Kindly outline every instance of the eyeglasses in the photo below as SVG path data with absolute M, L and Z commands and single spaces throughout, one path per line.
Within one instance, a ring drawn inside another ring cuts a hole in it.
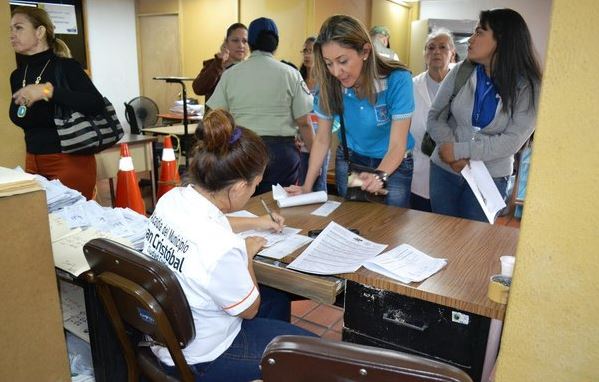
M 313 52 L 313 50 L 311 49 L 302 49 L 304 50 L 300 50 L 300 53 L 305 55 L 308 54 L 312 54 Z

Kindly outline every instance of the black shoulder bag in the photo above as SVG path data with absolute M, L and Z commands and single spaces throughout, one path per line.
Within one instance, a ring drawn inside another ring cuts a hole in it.
M 105 104 L 103 109 L 98 115 L 87 115 L 59 104 L 55 104 L 54 120 L 60 140 L 61 150 L 62 153 L 76 154 L 95 154 L 115 144 L 123 137 L 124 133 L 123 129 L 116 115 L 114 107 L 106 97 L 103 98 Z M 61 58 L 56 61 L 56 68 L 55 73 L 58 87 L 70 89 L 66 76 L 63 70 Z
M 354 201 L 367 202 L 365 201 L 384 203 L 386 194 L 389 192 L 384 188 L 379 191 L 380 195 L 376 195 L 364 190 L 361 188 L 362 182 L 358 177 L 359 173 L 367 172 L 368 173 L 372 173 L 380 177 L 380 171 L 370 167 L 352 163 L 350 159 L 344 122 L 343 112 L 340 112 L 340 119 L 341 142 L 345 161 L 348 163 L 348 172 L 347 191 L 345 197 L 346 200 Z M 385 187 L 386 185 L 386 179 L 381 179 Z
M 448 102 L 439 112 L 434 119 L 440 120 L 443 119 L 447 121 L 451 115 L 450 107 L 454 98 L 468 80 L 468 79 L 474 70 L 475 66 L 472 62 L 466 59 L 460 66 L 457 73 L 453 91 Z M 421 150 L 426 156 L 431 156 L 436 146 L 435 142 L 429 135 L 428 131 L 426 131 L 421 144 Z

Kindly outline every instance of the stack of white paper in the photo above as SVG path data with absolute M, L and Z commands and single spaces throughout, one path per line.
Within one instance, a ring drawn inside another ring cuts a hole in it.
M 276 186 L 272 186 L 273 195 L 273 199 L 277 202 L 277 205 L 281 208 L 305 205 L 319 203 L 323 203 L 327 201 L 328 197 L 325 191 L 321 191 L 302 194 L 294 196 L 289 196 L 282 186 L 278 184 Z
M 131 242 L 133 248 L 140 249 L 143 247 L 144 238 L 148 219 L 144 216 L 127 208 L 115 208 L 103 207 L 94 201 L 84 201 L 65 207 L 57 213 L 68 225 L 72 229 L 79 228 L 92 227 L 99 231 L 109 233 L 115 236 L 123 238 Z
M 262 249 L 258 254 L 261 256 L 267 257 L 275 259 L 281 259 L 284 257 L 289 255 L 304 245 L 312 241 L 314 239 L 304 235 L 297 234 L 287 237 L 286 239 L 275 244 L 270 247 Z
M 80 192 L 69 188 L 65 186 L 57 179 L 51 181 L 39 175 L 35 175 L 36 178 L 44 189 L 45 189 L 49 213 L 54 212 L 65 207 L 76 203 L 79 201 L 84 201 L 85 199 Z
M 404 283 L 420 282 L 442 269 L 447 263 L 446 259 L 433 258 L 407 244 L 401 244 L 401 245 L 374 258 L 370 259 L 363 263 L 364 267 L 371 270 Z

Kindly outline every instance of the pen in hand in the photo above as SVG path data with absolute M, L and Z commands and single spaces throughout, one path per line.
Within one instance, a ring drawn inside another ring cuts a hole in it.
M 264 208 L 268 214 L 270 218 L 273 222 L 277 223 L 273 216 L 271 211 L 268 207 L 264 200 L 261 197 L 260 199 L 262 204 Z

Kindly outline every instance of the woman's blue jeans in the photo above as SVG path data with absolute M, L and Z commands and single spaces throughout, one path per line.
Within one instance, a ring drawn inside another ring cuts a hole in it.
M 289 323 L 289 312 L 285 307 L 285 300 L 289 307 L 290 299 L 287 293 L 271 288 L 260 285 L 261 303 L 259 311 L 256 317 L 250 320 L 243 320 L 240 331 L 229 348 L 214 361 L 190 365 L 191 370 L 195 375 L 195 381 L 228 381 L 232 382 L 239 381 L 250 381 L 261 378 L 259 367 L 263 352 L 270 341 L 280 335 L 296 335 L 315 336 L 314 334 Z M 161 364 L 170 375 L 178 376 L 177 367 L 172 367 Z
M 435 164 L 431 160 L 430 171 L 430 196 L 432 212 L 440 214 L 485 222 L 489 222 L 485 214 L 465 179 L 460 175 L 450 172 Z M 505 201 L 507 191 L 508 177 L 498 177 L 493 179 L 500 193 Z
M 410 200 L 412 176 L 413 170 L 413 159 L 410 153 L 408 156 L 403 159 L 400 166 L 389 176 L 386 187 L 389 192 L 385 200 L 385 204 L 401 207 L 408 208 Z M 345 197 L 347 191 L 348 169 L 348 163 L 344 158 L 342 146 L 340 145 L 337 150 L 335 170 L 337 190 L 340 196 Z M 349 154 L 351 162 L 373 168 L 377 168 L 381 161 L 379 158 L 371 158 L 356 153 L 350 150 Z

